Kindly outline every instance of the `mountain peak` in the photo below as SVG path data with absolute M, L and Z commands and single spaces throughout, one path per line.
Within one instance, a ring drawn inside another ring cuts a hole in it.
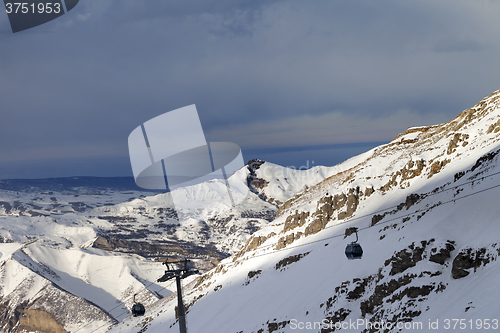
M 499 109 L 500 107 L 500 89 L 482 99 L 482 100 L 472 107 L 463 111 L 453 119 L 443 124 L 420 127 L 413 127 L 395 137 L 392 142 L 397 140 L 405 136 L 415 133 L 427 133 L 433 135 L 445 132 L 456 132 L 461 130 L 465 130 L 469 127 L 483 121 L 488 116 L 488 124 L 487 134 L 489 134 L 497 129 L 495 133 L 500 132 L 500 125 L 498 121 L 496 121 L 500 115 Z
M 356 211 L 373 200 L 372 193 L 376 197 L 388 195 L 394 196 L 397 191 L 406 197 L 412 193 L 441 182 L 454 181 L 456 174 L 462 171 L 465 163 L 473 164 L 485 154 L 498 145 L 500 138 L 500 89 L 482 100 L 473 107 L 462 112 L 455 118 L 444 124 L 422 127 L 412 127 L 387 144 L 375 148 L 370 151 L 355 157 L 337 166 L 340 171 L 285 202 L 278 211 L 277 217 L 287 216 L 287 220 L 282 227 L 280 240 L 284 246 L 322 230 L 330 220 L 344 221 L 354 215 Z M 252 237 L 248 242 L 253 242 Z M 333 207 L 329 213 L 329 207 Z

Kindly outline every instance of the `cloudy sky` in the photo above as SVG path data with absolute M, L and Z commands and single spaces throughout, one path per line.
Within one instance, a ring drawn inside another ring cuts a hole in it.
M 454 117 L 500 87 L 500 1 L 490 0 L 369 1 L 237 0 L 157 0 L 83 0 L 68 14 L 36 28 L 13 34 L 6 13 L 0 15 L 0 178 L 34 178 L 76 176 L 132 176 L 127 144 L 129 133 L 142 123 L 165 112 L 196 103 L 207 141 L 227 141 L 236 143 L 242 148 L 244 159 L 259 158 L 289 166 L 333 165 L 391 139 L 409 127 L 442 123 Z

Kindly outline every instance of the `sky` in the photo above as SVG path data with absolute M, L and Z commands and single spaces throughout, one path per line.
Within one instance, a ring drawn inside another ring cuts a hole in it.
M 137 126 L 163 113 L 196 103 L 206 140 L 232 142 L 241 147 L 245 161 L 256 158 L 296 168 L 335 164 L 391 140 L 409 127 L 431 125 L 446 122 L 500 88 L 500 0 L 357 1 L 333 0 L 252 0 L 153 1 L 139 0 L 82 0 L 73 10 L 51 22 L 13 34 L 6 13 L 0 13 L 0 179 L 84 176 L 132 176 L 127 137 Z

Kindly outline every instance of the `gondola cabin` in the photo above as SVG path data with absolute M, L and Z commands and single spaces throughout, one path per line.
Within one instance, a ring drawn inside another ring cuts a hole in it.
M 361 247 L 358 243 L 357 243 L 354 242 L 347 245 L 345 251 L 346 256 L 349 260 L 356 259 L 361 259 L 362 257 L 363 251 Z
M 131 310 L 134 317 L 141 316 L 143 316 L 145 313 L 145 307 L 140 303 L 135 303 L 132 307 L 132 309 Z
M 346 246 L 345 252 L 347 259 L 351 260 L 354 259 L 361 259 L 363 254 L 363 251 L 361 247 L 357 242 L 358 242 L 358 235 L 357 230 L 359 229 L 355 227 L 351 227 L 346 230 L 346 237 L 351 235 L 353 233 L 357 234 L 356 235 L 356 241 L 352 242 Z

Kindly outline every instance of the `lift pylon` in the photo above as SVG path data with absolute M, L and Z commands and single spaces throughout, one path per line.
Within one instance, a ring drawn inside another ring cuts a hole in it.
M 173 269 L 169 264 L 167 260 L 163 263 L 168 267 L 164 275 L 156 281 L 159 282 L 165 282 L 175 277 L 176 279 L 177 294 L 178 302 L 178 312 L 180 333 L 187 333 L 185 317 L 185 312 L 182 297 L 182 292 L 181 279 L 182 279 L 194 274 L 199 274 L 198 270 L 191 269 L 187 267 L 189 260 L 185 259 L 176 263 L 183 263 L 182 268 Z M 171 264 L 175 263 L 170 263 Z

